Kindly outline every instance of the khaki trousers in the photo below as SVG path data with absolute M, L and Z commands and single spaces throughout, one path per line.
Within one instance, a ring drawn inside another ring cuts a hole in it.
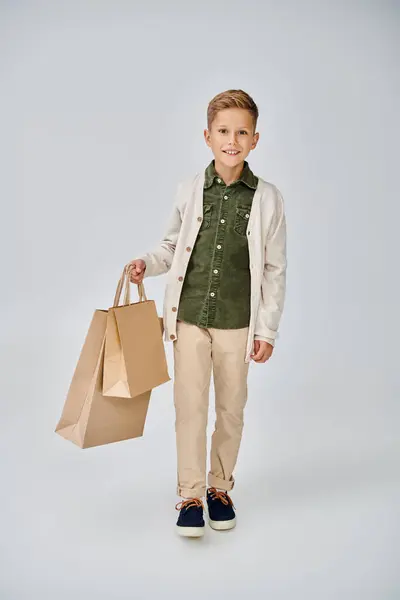
M 223 330 L 211 328 L 207 329 L 183 322 L 177 321 L 177 340 L 173 343 L 174 351 L 174 402 L 176 414 L 175 428 L 176 432 L 178 484 L 177 491 L 179 496 L 186 498 L 205 496 L 206 487 L 207 429 L 210 381 L 212 370 L 214 383 L 216 420 L 211 442 L 211 467 L 208 476 L 208 485 L 228 491 L 234 487 L 233 471 L 236 464 L 243 428 L 243 413 L 247 398 L 247 380 L 249 364 L 245 362 L 246 347 L 248 328 Z

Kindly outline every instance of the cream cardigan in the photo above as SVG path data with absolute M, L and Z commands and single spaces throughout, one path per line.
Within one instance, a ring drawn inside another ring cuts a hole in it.
M 278 328 L 284 305 L 286 282 L 286 223 L 283 198 L 277 187 L 259 177 L 257 188 L 254 195 L 247 230 L 251 278 L 251 303 L 249 327 L 245 358 L 245 362 L 250 362 L 254 339 L 264 340 L 274 345 L 278 334 Z M 173 208 L 164 237 L 153 251 L 141 257 L 146 263 L 145 277 L 155 276 L 168 272 L 163 308 L 164 338 L 167 342 L 176 339 L 176 326 L 177 312 L 182 285 L 192 250 L 201 224 L 203 213 L 203 195 L 204 171 L 179 183 Z

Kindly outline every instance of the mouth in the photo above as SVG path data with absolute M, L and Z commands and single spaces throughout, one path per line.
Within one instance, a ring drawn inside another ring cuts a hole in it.
M 241 152 L 236 150 L 235 151 L 227 150 L 222 151 L 230 156 L 236 156 Z

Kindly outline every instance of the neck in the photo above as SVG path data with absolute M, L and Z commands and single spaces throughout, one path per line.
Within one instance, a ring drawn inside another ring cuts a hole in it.
M 244 165 L 244 160 L 240 163 L 233 167 L 229 167 L 220 162 L 215 158 L 215 169 L 218 174 L 223 180 L 226 185 L 229 185 L 235 181 L 239 178 L 242 172 Z

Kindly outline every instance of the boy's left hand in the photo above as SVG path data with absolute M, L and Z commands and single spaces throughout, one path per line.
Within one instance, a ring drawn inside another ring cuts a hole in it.
M 254 348 L 253 352 L 254 352 L 251 356 L 254 362 L 261 363 L 265 363 L 271 356 L 273 352 L 274 348 L 272 345 L 265 341 L 259 340 L 254 340 Z

